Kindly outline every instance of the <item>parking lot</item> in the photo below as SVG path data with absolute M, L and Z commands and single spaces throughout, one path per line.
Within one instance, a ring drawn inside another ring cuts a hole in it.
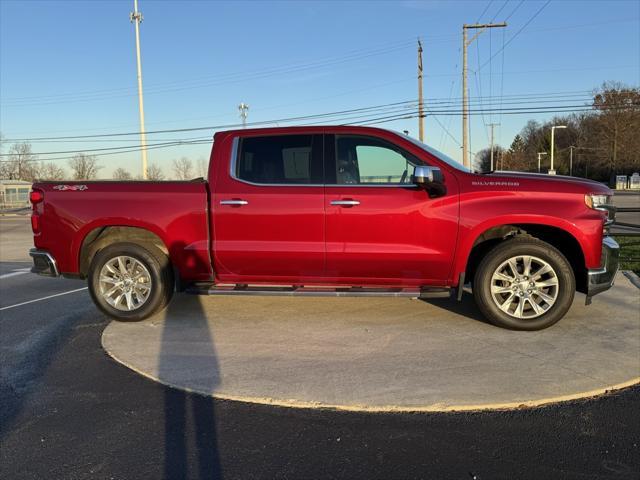
M 141 375 L 113 360 L 103 349 L 102 335 L 111 322 L 95 309 L 82 282 L 37 277 L 28 273 L 30 263 L 26 252 L 32 243 L 28 217 L 0 217 L 0 342 L 1 354 L 0 475 L 4 478 L 355 478 L 637 478 L 640 467 L 640 387 L 634 386 L 597 396 L 537 407 L 461 412 L 359 412 L 320 408 L 299 408 L 226 400 L 172 388 Z M 472 319 L 458 320 L 453 312 L 447 330 L 488 327 Z M 596 297 L 592 311 L 616 321 L 616 304 L 602 310 Z M 567 328 L 591 321 L 587 313 L 554 328 Z M 458 380 L 444 369 L 438 373 L 444 386 Z M 627 334 L 629 342 L 640 340 L 632 322 Z M 318 376 L 309 364 L 309 389 Z M 469 343 L 468 361 L 472 364 L 477 354 Z M 617 344 L 608 344 L 612 358 L 620 352 Z M 268 378 L 269 358 L 261 357 Z M 640 367 L 640 356 L 626 358 Z M 507 335 L 496 329 L 491 332 L 492 337 Z M 304 390 L 305 375 L 299 376 L 300 388 Z M 347 356 L 338 360 L 347 363 L 357 361 Z M 534 383 L 537 371 L 526 371 Z M 606 318 L 597 318 L 594 323 L 606 325 Z M 248 325 L 259 320 L 254 311 Z M 361 352 L 362 345 L 354 344 L 354 352 Z M 291 307 L 282 308 L 292 319 Z M 527 334 L 534 344 L 536 333 Z M 496 349 L 496 361 L 503 357 Z M 517 371 L 518 364 L 506 370 Z

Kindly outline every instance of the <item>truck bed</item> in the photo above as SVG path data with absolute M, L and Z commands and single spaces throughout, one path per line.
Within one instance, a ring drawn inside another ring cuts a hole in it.
M 76 181 L 38 182 L 33 185 L 33 189 L 43 191 L 44 200 L 35 206 L 39 232 L 34 235 L 35 248 L 50 251 L 56 259 L 60 273 L 73 276 L 82 275 L 79 258 L 83 242 L 96 236 L 107 227 L 117 227 L 121 225 L 148 230 L 159 237 L 166 247 L 174 264 L 181 269 L 180 276 L 187 281 L 206 281 L 213 278 L 209 252 L 208 183 L 202 178 L 186 181 Z

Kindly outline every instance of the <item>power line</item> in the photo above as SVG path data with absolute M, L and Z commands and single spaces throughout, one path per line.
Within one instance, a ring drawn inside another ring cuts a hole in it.
M 540 101 L 546 99 L 555 99 L 559 97 L 564 97 L 567 99 L 586 98 L 592 94 L 587 91 L 567 91 L 565 92 L 533 93 L 529 94 L 515 94 L 502 97 L 488 96 L 480 98 L 478 97 L 472 97 L 470 102 L 480 102 L 491 103 L 490 101 L 494 99 L 501 99 L 506 98 L 514 101 L 527 99 Z M 60 136 L 26 137 L 4 139 L 6 142 L 33 141 L 62 140 L 71 140 L 105 138 L 123 136 L 138 135 L 139 131 L 126 131 L 128 132 L 113 133 Z M 213 129 L 218 128 L 232 128 L 240 124 L 234 124 L 188 128 L 166 129 L 154 130 L 146 132 L 149 135 Z M 362 108 L 343 110 L 321 115 L 327 115 L 343 113 L 348 113 L 354 111 L 369 110 L 415 102 L 415 100 L 404 101 Z M 442 98 L 430 98 L 424 101 L 435 105 L 440 104 L 454 104 L 463 101 L 460 97 L 453 99 L 450 98 L 446 100 Z M 310 116 L 301 116 L 299 117 L 290 117 L 296 119 L 304 119 Z M 253 122 L 252 125 L 261 124 L 265 122 Z
M 397 52 L 412 44 L 412 42 L 403 41 L 355 54 L 349 54 L 331 59 L 269 68 L 250 72 L 240 72 L 224 74 L 210 77 L 208 81 L 196 80 L 188 80 L 174 83 L 181 84 L 185 86 L 165 87 L 149 87 L 145 89 L 147 94 L 154 94 L 172 92 L 225 84 L 264 78 L 275 75 L 291 74 L 311 69 L 327 67 L 360 60 L 374 56 Z M 34 101 L 38 98 L 23 97 L 24 101 L 14 99 L 3 102 L 3 106 L 17 106 L 44 105 L 82 101 L 104 100 L 108 99 L 133 96 L 133 93 L 110 94 L 100 94 L 89 93 L 71 96 L 67 93 L 59 96 L 40 97 L 44 98 L 61 98 L 60 100 L 46 101 Z
M 150 85 L 149 88 L 164 88 L 182 84 L 219 79 L 232 79 L 249 75 L 257 75 L 265 73 L 304 66 L 318 65 L 337 60 L 347 59 L 352 60 L 354 56 L 382 51 L 386 51 L 390 48 L 409 44 L 409 40 L 403 40 L 394 42 L 377 47 L 357 50 L 338 56 L 332 56 L 310 62 L 284 64 L 251 71 L 233 72 L 222 74 L 209 75 L 200 77 Z M 12 101 L 19 100 L 40 100 L 50 98 L 71 97 L 104 94 L 108 94 L 122 91 L 131 92 L 133 89 L 129 87 L 121 87 L 123 88 L 75 92 L 64 93 L 60 94 L 38 96 L 14 97 L 7 99 Z
M 453 117 L 449 117 L 447 121 L 447 125 L 443 132 L 441 136 L 440 146 L 442 150 L 446 146 L 447 138 L 444 133 L 450 129 Z M 453 97 L 453 92 L 455 88 L 456 84 L 458 80 L 458 76 L 456 75 L 452 81 L 449 94 L 449 101 L 451 101 Z M 454 70 L 457 74 L 458 64 L 457 63 Z M 450 139 L 455 137 L 449 134 Z M 458 55 L 460 52 L 460 47 L 458 50 Z
M 410 100 L 369 107 L 365 107 L 354 109 L 350 109 L 327 113 L 322 114 L 283 118 L 272 120 L 249 122 L 247 126 L 288 121 L 293 120 L 302 120 L 319 116 L 328 116 L 336 114 L 347 113 L 358 111 L 364 111 L 379 108 L 407 104 L 416 100 Z M 98 138 L 137 135 L 139 132 L 121 132 L 115 133 L 88 135 L 47 137 L 39 137 L 15 139 L 8 139 L 5 141 L 26 141 L 35 140 L 66 139 Z M 243 124 L 234 123 L 232 124 L 227 124 L 186 128 L 157 130 L 147 132 L 147 134 L 151 134 L 170 133 L 228 128 L 241 127 Z
M 316 120 L 316 123 L 339 122 L 350 120 L 357 120 L 365 118 L 364 122 L 368 120 L 367 116 L 384 113 L 386 116 L 375 118 L 404 118 L 409 115 L 419 114 L 419 110 L 415 101 L 410 101 L 402 105 L 386 109 L 356 109 L 335 113 L 311 115 L 304 117 L 308 120 Z M 513 107 L 482 109 L 469 109 L 468 114 L 473 115 L 482 115 L 486 112 L 499 112 L 503 114 L 548 113 L 560 113 L 584 111 L 593 111 L 593 107 L 585 105 L 573 104 L 575 105 L 547 105 L 538 107 L 529 105 L 521 107 Z M 113 150 L 126 151 L 134 147 L 142 147 L 142 145 L 128 146 L 107 147 L 92 149 L 40 152 L 32 152 L 32 155 L 50 155 L 72 153 L 101 152 L 121 153 Z M 194 143 L 211 140 L 208 136 L 191 140 L 168 142 L 162 142 L 150 145 L 154 147 L 163 147 Z M 429 114 L 434 117 L 438 115 L 461 115 L 463 109 L 446 107 L 444 110 L 428 109 Z M 272 124 L 278 122 L 299 121 L 301 117 L 292 117 L 288 119 L 267 120 L 257 123 L 264 124 Z M 608 107 L 607 110 L 628 109 L 627 105 L 618 107 Z M 15 154 L 8 153 L 0 156 L 9 157 Z M 218 127 L 205 127 L 214 130 Z M 406 107 L 412 107 L 411 111 Z
M 291 73 L 297 71 L 348 62 L 376 55 L 384 55 L 407 47 L 412 44 L 412 40 L 408 39 L 389 43 L 375 49 L 361 49 L 340 57 L 327 57 L 327 59 L 299 64 L 287 64 L 262 70 L 238 72 L 219 75 L 205 76 L 192 79 L 150 85 L 146 87 L 147 94 L 156 94 L 195 88 L 203 88 L 209 86 L 240 81 L 250 78 L 263 78 L 267 76 Z M 35 106 L 82 101 L 104 100 L 121 97 L 130 97 L 135 95 L 131 87 L 121 87 L 114 89 L 106 89 L 65 93 L 48 95 L 13 97 L 4 99 L 3 106 Z M 613 19 L 597 22 L 537 29 L 536 32 L 588 27 L 612 23 L 629 22 L 637 22 L 637 19 L 623 18 L 625 19 Z M 455 38 L 456 34 L 444 34 L 440 35 L 420 35 L 425 39 L 451 38 Z M 57 98 L 61 101 L 43 102 L 41 100 Z M 507 0 L 494 16 L 495 18 L 508 2 Z M 170 88 L 171 84 L 176 86 L 182 84 L 186 87 Z M 521 2 L 507 18 L 513 14 L 523 2 Z M 433 39 L 430 43 L 434 43 Z
M 461 144 L 456 138 L 449 130 L 449 128 L 445 127 L 439 120 L 437 115 L 432 113 L 429 109 L 427 109 L 428 111 L 440 126 L 442 128 L 443 132 L 451 138 L 457 145 L 461 147 L 462 146 Z M 454 117 L 449 117 L 452 118 Z M 450 126 L 450 121 L 449 124 Z
M 482 12 L 474 23 L 478 23 L 489 8 L 493 2 L 493 0 L 490 0 Z
M 565 106 L 557 108 L 543 107 L 538 108 L 534 107 L 523 109 L 504 109 L 503 114 L 508 115 L 534 114 L 553 113 L 575 113 L 587 111 L 593 111 L 592 107 L 579 106 Z M 380 123 L 386 123 L 399 120 L 415 118 L 419 115 L 417 108 L 403 113 L 396 113 L 389 115 L 359 120 L 352 118 L 346 120 L 354 120 L 351 122 L 344 122 L 340 125 L 370 125 Z M 147 149 L 153 149 L 166 148 L 178 146 L 204 144 L 211 144 L 211 138 L 204 138 L 201 140 L 197 140 L 177 142 L 172 142 L 165 144 L 158 144 Z M 140 148 L 133 148 L 129 146 L 130 150 L 120 150 L 94 154 L 94 157 L 136 152 L 140 151 Z M 442 110 L 444 111 L 429 110 L 429 112 L 434 118 L 438 115 L 451 116 L 457 116 L 461 115 L 461 111 Z M 74 157 L 63 157 L 29 160 L 34 162 L 38 161 L 45 162 L 49 161 L 70 159 Z M 470 110 L 469 115 L 480 115 L 480 111 Z M 612 107 L 610 110 L 629 108 L 625 106 L 621 107 Z M 0 163 L 12 162 L 10 160 L 0 160 Z M 329 121 L 325 119 L 315 124 Z M 315 125 L 312 123 L 302 124 L 305 125 Z M 84 151 L 78 151 L 75 153 L 84 153 Z M 31 155 L 38 155 L 36 152 Z
M 505 1 L 489 22 L 489 23 L 493 23 L 504 8 L 509 2 L 509 0 L 505 0 Z
M 492 58 L 496 56 L 502 51 L 533 21 L 551 2 L 551 0 L 547 0 L 547 2 L 531 16 L 527 22 L 512 36 L 506 42 L 502 49 L 497 52 L 487 61 L 480 66 L 478 70 L 482 69 Z
M 474 72 L 475 83 L 478 90 L 478 94 L 481 99 L 482 97 L 482 79 L 478 77 L 477 72 Z M 477 57 L 476 59 L 478 66 L 480 63 L 479 38 L 476 42 L 476 51 Z M 486 124 L 487 124 L 485 117 L 482 114 L 482 120 L 484 127 L 485 132 L 488 141 L 488 132 Z M 489 28 L 489 35 L 491 32 L 492 28 Z M 482 109 L 482 103 L 481 106 Z M 491 96 L 491 91 L 490 94 Z
M 511 18 L 519 8 L 523 5 L 525 0 L 521 0 L 520 2 L 511 12 L 504 20 L 505 22 Z
M 466 167 L 470 167 L 469 150 L 469 119 L 467 114 L 468 104 L 467 70 L 467 50 L 469 45 L 483 32 L 488 29 L 497 28 L 503 28 L 508 25 L 504 23 L 470 24 L 463 24 L 462 29 L 462 49 L 463 53 L 462 68 L 462 85 L 463 107 L 462 123 L 463 155 L 463 163 Z M 469 30 L 476 32 L 469 40 L 467 32 Z

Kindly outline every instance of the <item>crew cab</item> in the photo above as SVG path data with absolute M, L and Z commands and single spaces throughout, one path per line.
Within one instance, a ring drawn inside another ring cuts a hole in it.
M 96 307 L 117 320 L 141 321 L 165 307 L 176 290 L 209 295 L 407 296 L 412 297 L 447 296 L 460 300 L 466 283 L 471 287 L 478 309 L 494 324 L 511 329 L 536 330 L 550 326 L 563 317 L 572 304 L 576 290 L 586 294 L 587 304 L 594 295 L 611 287 L 618 267 L 618 244 L 606 233 L 615 216 L 610 188 L 595 182 L 569 177 L 511 172 L 475 173 L 437 151 L 403 134 L 371 127 L 325 126 L 233 130 L 215 133 L 207 178 L 188 181 L 87 181 L 35 183 L 31 192 L 34 273 L 86 279 Z

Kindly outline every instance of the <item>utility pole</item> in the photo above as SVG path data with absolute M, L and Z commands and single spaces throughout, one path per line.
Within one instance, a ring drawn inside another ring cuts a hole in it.
M 423 70 L 422 53 L 423 51 L 421 42 L 418 37 L 418 106 L 419 128 L 419 139 L 422 143 L 424 140 L 424 130 L 423 93 Z
M 463 123 L 462 127 L 463 131 L 463 164 L 470 168 L 468 128 L 468 116 L 469 106 L 468 101 L 467 72 L 467 47 L 485 30 L 489 28 L 498 28 L 507 26 L 506 22 L 501 23 L 491 24 L 470 24 L 472 25 L 463 24 L 463 67 L 462 71 L 463 109 Z M 476 29 L 478 30 L 472 38 L 467 40 L 467 29 Z
M 491 123 L 487 126 L 491 127 L 490 154 L 490 171 L 494 171 L 494 128 L 495 126 L 499 126 L 501 124 L 495 123 Z
M 240 116 L 242 121 L 243 128 L 246 128 L 246 121 L 248 114 L 249 105 L 242 102 L 242 103 L 239 104 L 238 108 L 240 112 Z
M 136 44 L 137 66 L 137 78 L 138 86 L 139 108 L 140 130 L 140 136 L 142 160 L 142 178 L 147 180 L 147 151 L 145 127 L 143 95 L 140 44 L 139 24 L 143 21 L 143 16 L 138 10 L 138 4 L 137 0 L 134 0 L 134 12 L 130 12 L 130 21 L 135 24 Z
M 538 173 L 542 172 L 541 171 L 541 156 L 543 155 L 547 155 L 547 152 L 539 152 L 537 153 L 538 159 Z

